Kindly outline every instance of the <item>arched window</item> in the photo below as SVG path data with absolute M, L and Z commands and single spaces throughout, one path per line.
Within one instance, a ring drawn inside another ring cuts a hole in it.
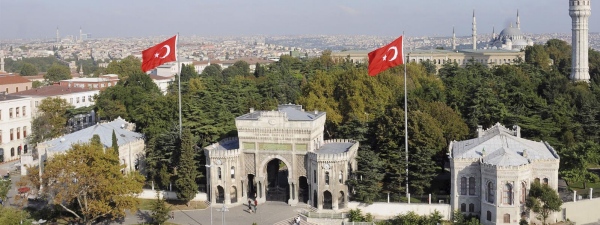
M 493 185 L 495 185 L 491 182 L 489 182 L 487 186 L 487 201 L 490 203 L 494 203 L 494 189 Z
M 235 168 L 233 165 L 231 168 L 231 179 L 234 179 L 235 177 Z
M 467 204 L 463 203 L 461 205 L 461 212 L 466 212 L 466 205 Z
M 19 126 L 17 129 L 17 139 L 20 139 L 21 128 Z
M 343 182 L 343 173 L 341 170 L 339 173 L 339 183 L 342 184 Z
M 218 167 L 218 179 L 221 180 L 222 178 L 222 174 L 221 167 Z
M 487 211 L 486 215 L 486 219 L 487 221 L 491 221 L 492 219 L 492 213 L 489 211 Z
M 24 108 L 22 110 L 23 116 L 26 116 L 26 106 L 21 107 Z
M 469 205 L 469 212 L 474 212 L 474 205 L 475 204 L 471 203 Z
M 476 182 L 474 177 L 470 177 L 469 180 L 469 195 L 475 195 L 475 193 L 476 187 L 475 189 Z
M 466 195 L 467 193 L 467 178 L 465 177 L 461 177 L 461 190 L 460 194 L 462 195 Z
M 512 205 L 512 185 L 508 183 L 506 183 L 504 188 L 503 199 L 503 204 L 505 204 Z
M 15 152 L 15 150 L 13 146 L 11 149 L 11 157 L 13 157 Z
M 527 187 L 525 182 L 522 182 L 521 192 L 521 196 L 520 201 L 522 204 L 525 203 L 527 194 Z
M 316 183 L 317 183 L 317 177 L 316 170 L 314 170 L 313 173 L 313 182 Z
M 325 172 L 325 184 L 328 185 L 329 185 L 329 172 Z
M 23 128 L 23 137 L 26 138 L 27 136 L 27 128 L 25 125 Z
M 543 184 L 546 185 L 548 185 L 549 180 L 547 179 L 549 178 L 544 178 L 543 180 Z
M 535 178 L 534 182 L 540 184 L 540 179 L 539 178 Z
M 510 223 L 510 214 L 504 214 L 503 217 L 503 222 L 506 223 Z

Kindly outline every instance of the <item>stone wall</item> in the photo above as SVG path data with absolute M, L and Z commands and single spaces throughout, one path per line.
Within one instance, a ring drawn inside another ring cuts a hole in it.
M 141 199 L 156 199 L 156 190 L 147 189 L 143 189 L 142 193 L 140 193 L 137 197 Z M 159 191 L 159 195 L 161 199 L 163 196 L 167 199 L 177 199 L 177 196 L 175 192 L 169 191 Z M 207 197 L 206 193 L 198 192 L 195 197 L 192 201 L 206 201 Z
M 450 204 L 433 204 L 411 203 L 412 204 L 404 203 L 382 203 L 380 202 L 367 205 L 363 203 L 355 202 L 348 202 L 348 209 L 360 209 L 363 214 L 370 213 L 377 219 L 387 219 L 391 218 L 400 214 L 405 214 L 412 211 L 419 215 L 428 215 L 432 214 L 435 210 L 439 211 L 442 216 L 444 220 L 450 220 L 452 212 Z
M 600 216 L 598 208 L 600 204 L 600 198 L 595 198 L 593 199 L 587 199 L 579 200 L 576 202 L 567 202 L 563 203 L 562 208 L 561 216 L 557 217 L 563 219 L 567 219 L 571 221 L 576 222 L 576 224 L 583 224 L 596 223 L 600 222 Z

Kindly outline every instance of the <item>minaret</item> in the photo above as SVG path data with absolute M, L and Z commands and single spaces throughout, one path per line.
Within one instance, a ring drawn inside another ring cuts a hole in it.
M 495 26 L 493 26 L 492 39 L 493 40 L 495 40 L 496 36 L 495 30 Z
M 475 12 L 473 9 L 473 13 L 472 30 L 473 47 L 473 50 L 476 50 L 477 40 L 476 23 Z
M 82 29 L 80 25 L 79 37 L 79 41 L 83 41 L 82 36 L 83 32 L 82 34 Z
M 4 67 L 5 63 L 4 62 L 4 51 L 2 50 L 0 50 L 0 72 L 5 72 Z
M 452 45 L 452 50 L 456 50 L 456 41 L 455 30 L 453 26 L 453 30 Z
M 57 25 L 56 32 L 56 42 L 59 43 L 60 43 L 59 29 Z
M 519 12 L 517 9 L 517 15 L 516 24 L 516 28 L 520 30 L 520 23 Z
M 569 0 L 569 14 L 572 19 L 572 65 L 570 79 L 575 82 L 580 81 L 589 82 L 590 77 L 589 73 L 588 58 L 588 34 L 589 26 L 588 21 L 591 14 L 590 0 Z

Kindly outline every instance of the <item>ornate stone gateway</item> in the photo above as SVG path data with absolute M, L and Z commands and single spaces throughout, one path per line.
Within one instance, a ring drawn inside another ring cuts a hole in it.
M 212 203 L 216 203 L 222 199 L 226 205 L 236 205 L 247 203 L 249 199 L 255 199 L 259 202 L 272 201 L 281 201 L 293 205 L 300 203 L 310 204 L 319 209 L 337 209 L 346 207 L 348 188 L 345 183 L 351 172 L 356 169 L 356 156 L 359 143 L 352 140 L 323 140 L 324 125 L 326 117 L 325 112 L 313 111 L 307 112 L 299 105 L 279 105 L 278 111 L 255 111 L 251 108 L 249 113 L 236 118 L 236 125 L 238 132 L 238 137 L 224 139 L 219 142 L 206 147 L 204 151 L 207 158 L 207 179 L 210 190 L 216 190 L 210 192 L 209 198 Z

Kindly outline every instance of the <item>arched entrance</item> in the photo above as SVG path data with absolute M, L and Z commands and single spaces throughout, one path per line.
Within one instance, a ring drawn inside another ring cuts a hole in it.
M 323 193 L 324 197 L 323 209 L 333 209 L 332 204 L 332 194 L 328 191 L 326 191 Z
M 224 190 L 222 186 L 217 186 L 216 195 L 216 203 L 224 203 Z
M 231 186 L 230 191 L 230 195 L 231 203 L 237 203 L 237 188 L 235 186 Z
M 266 167 L 267 179 L 267 183 L 265 192 L 267 201 L 281 201 L 286 202 L 289 198 L 288 170 L 287 165 L 282 161 L 278 159 L 273 159 L 267 163 Z
M 299 201 L 304 203 L 308 203 L 309 197 L 309 188 L 308 184 L 307 179 L 305 176 L 301 176 L 300 175 L 298 184 L 299 188 L 298 192 L 299 200 Z
M 345 199 L 344 192 L 342 191 L 339 192 L 338 201 L 338 209 L 342 209 L 345 208 Z
M 318 208 L 318 195 L 316 190 L 314 190 L 313 195 L 313 199 L 312 204 L 313 202 L 313 207 Z
M 254 180 L 255 176 L 252 174 L 248 174 L 247 177 L 247 194 L 248 198 L 249 198 L 253 199 L 259 195 L 257 195 L 256 184 Z

